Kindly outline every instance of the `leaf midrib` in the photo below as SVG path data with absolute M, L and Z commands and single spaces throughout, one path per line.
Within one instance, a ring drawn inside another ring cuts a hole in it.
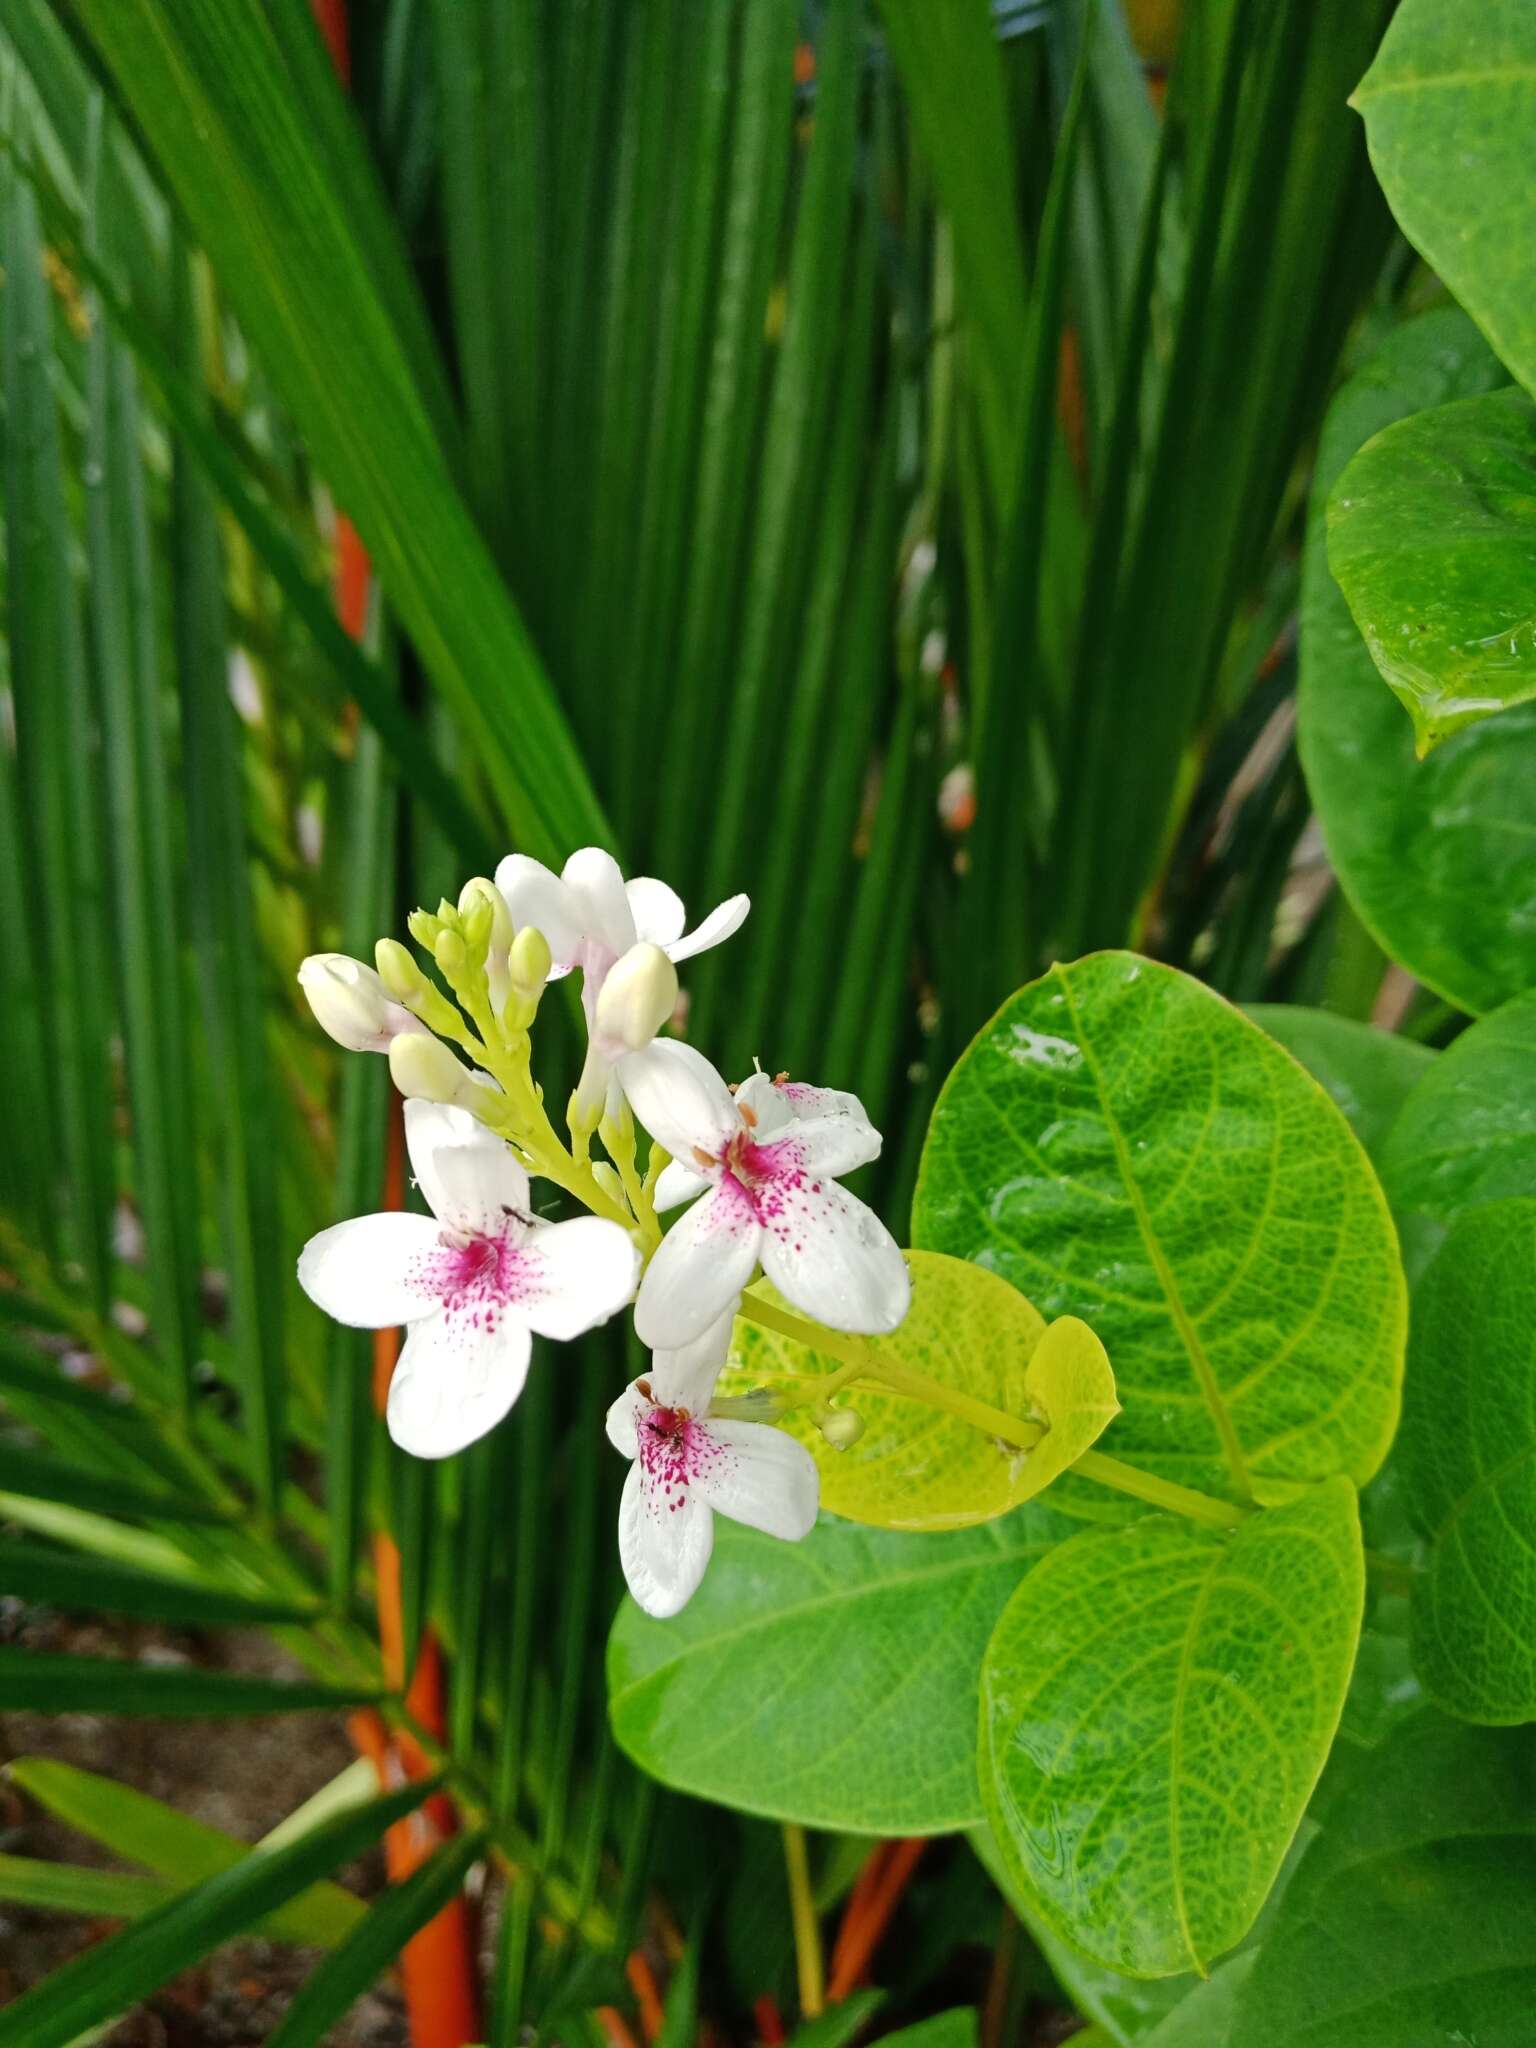
M 1180 1293 L 1174 1274 L 1155 1230 L 1138 1182 L 1134 1177 L 1129 1149 L 1108 1095 L 1066 973 L 1059 969 L 1054 972 L 1065 996 L 1076 1037 L 1114 1149 L 1118 1171 L 1149 1260 L 1163 1290 L 1168 1311 L 1183 1342 L 1200 1391 L 1213 1422 L 1236 1487 L 1245 1501 L 1253 1498 L 1243 1451 L 1213 1368 Z

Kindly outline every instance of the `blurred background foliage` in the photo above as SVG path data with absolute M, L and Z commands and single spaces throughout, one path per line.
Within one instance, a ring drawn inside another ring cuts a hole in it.
M 619 1475 L 592 1453 L 611 1370 L 534 1378 L 513 1425 L 441 1469 L 398 1460 L 373 1415 L 368 1341 L 327 1327 L 291 1284 L 295 1248 L 322 1224 L 378 1205 L 393 1161 L 384 1063 L 336 1060 L 297 998 L 299 958 L 335 946 L 355 954 L 513 847 L 552 861 L 594 839 L 675 883 L 696 913 L 739 888 L 755 906 L 742 939 L 691 970 L 689 1030 L 732 1072 L 762 1060 L 860 1093 L 888 1137 L 877 1193 L 899 1232 L 931 1100 L 948 1065 L 1002 997 L 1053 959 L 1129 942 L 1244 1000 L 1298 1000 L 1442 1031 L 1448 1010 L 1394 990 L 1323 860 L 1294 743 L 1297 594 L 1309 464 L 1330 390 L 1428 290 L 1383 206 L 1347 97 L 1372 56 L 1392 0 L 1195 0 L 1123 9 L 1106 0 L 391 0 L 312 13 L 304 0 L 6 0 L 0 46 L 6 744 L 0 748 L 0 954 L 11 1116 L 0 1158 L 2 1585 L 26 1604 L 212 1626 L 266 1621 L 313 1681 L 287 1702 L 219 1672 L 102 1664 L 0 1643 L 0 1701 L 198 1713 L 366 1697 L 374 1745 L 448 1772 L 465 1825 L 333 1980 L 332 1999 L 433 1915 L 489 1840 L 505 1883 L 487 2038 L 636 2003 L 623 1966 L 640 1933 L 673 1965 L 665 2039 L 690 2040 L 696 2000 L 744 2039 L 756 1996 L 793 2002 L 777 1831 L 661 1797 L 616 1759 L 605 1735 L 601 1644 L 618 1590 L 607 1529 Z M 922 1935 L 885 1972 L 895 2012 L 932 2008 L 997 1899 L 959 1848 L 919 1876 Z M 352 1837 L 232 1909 L 161 1810 L 162 1863 L 203 1948 L 263 1914 L 312 1907 Z M 69 2039 L 142 1995 L 171 1951 L 132 1943 L 147 1892 L 86 1987 L 54 1995 L 27 2040 Z M 1055 1996 L 1043 1965 L 1014 1950 L 997 2012 Z M 824 1906 L 846 1895 L 864 1850 L 828 1842 L 816 1869 Z M 110 1839 L 114 1791 L 71 1786 L 73 1825 Z M 0 1895 L 36 1899 L 47 1880 L 0 1855 Z M 323 2038 L 321 1995 L 286 2040 Z

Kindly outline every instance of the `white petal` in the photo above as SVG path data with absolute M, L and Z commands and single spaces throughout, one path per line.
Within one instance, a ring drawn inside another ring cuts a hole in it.
M 607 1321 L 631 1300 L 640 1274 L 640 1254 L 629 1233 L 617 1224 L 594 1216 L 558 1223 L 534 1225 L 518 1253 L 520 1284 L 515 1309 L 539 1335 L 566 1340 Z
M 637 1425 L 639 1416 L 653 1405 L 639 1393 L 636 1383 L 631 1382 L 611 1405 L 605 1419 L 606 1432 L 611 1443 L 626 1457 L 634 1461 L 638 1455 Z
M 436 1302 L 409 1278 L 414 1267 L 438 1247 L 439 1225 L 430 1218 L 403 1212 L 386 1212 L 342 1222 L 316 1235 L 305 1246 L 298 1262 L 298 1280 L 305 1291 L 320 1308 L 342 1323 L 363 1328 L 388 1328 L 431 1314 Z
M 403 1450 L 422 1459 L 451 1456 L 484 1435 L 508 1413 L 526 1381 L 532 1342 L 527 1326 L 513 1316 L 503 1316 L 490 1334 L 461 1315 L 441 1314 L 413 1326 L 395 1368 L 388 1395 L 387 1419 L 390 1436 Z
M 843 1175 L 878 1158 L 882 1147 L 881 1135 L 860 1112 L 856 1114 L 840 1113 L 799 1123 L 794 1129 L 794 1141 L 800 1148 L 807 1165 L 828 1176 Z
M 801 1540 L 815 1523 L 819 1500 L 819 1476 L 815 1462 L 805 1447 L 780 1429 L 754 1422 L 717 1420 L 707 1423 L 707 1434 L 724 1449 L 724 1456 L 703 1462 L 691 1488 L 715 1510 L 762 1532 L 787 1540 Z
M 833 1329 L 874 1334 L 890 1333 L 902 1322 L 910 1302 L 910 1273 L 900 1250 L 873 1211 L 831 1179 L 807 1172 L 803 1177 L 776 1182 L 762 1228 L 761 1254 L 765 1273 L 788 1302 Z
M 676 1349 L 690 1344 L 731 1307 L 754 1273 L 763 1232 L 747 1200 L 731 1185 L 718 1186 L 705 1196 L 673 1226 L 645 1269 L 635 1307 L 635 1330 L 650 1349 Z
M 673 1159 L 659 1174 L 653 1194 L 653 1205 L 660 1214 L 703 1192 L 710 1184 L 706 1177 L 679 1161 Z
M 685 923 L 685 910 L 681 898 L 665 883 L 653 877 L 635 877 L 624 885 L 639 940 L 667 948 L 680 939 Z
M 636 943 L 635 920 L 626 897 L 622 873 L 612 856 L 600 848 L 588 847 L 573 853 L 565 864 L 561 878 L 575 906 L 582 933 L 589 940 L 598 940 L 615 955 L 621 955 Z
M 579 908 L 563 880 L 538 862 L 521 855 L 510 855 L 498 865 L 494 881 L 505 901 L 516 929 L 532 926 L 540 931 L 548 942 L 556 967 L 564 973 L 574 960 L 582 937 Z
M 734 1096 L 738 1112 L 751 1129 L 755 1143 L 769 1143 L 795 1123 L 794 1113 L 769 1075 L 759 1070 L 740 1083 Z
M 729 1136 L 742 1128 L 731 1093 L 716 1069 L 694 1048 L 678 1040 L 657 1040 L 640 1052 L 627 1055 L 616 1065 L 620 1082 L 639 1122 L 669 1154 L 690 1164 L 695 1146 L 717 1155 Z
M 500 1234 L 508 1210 L 525 1217 L 529 1209 L 529 1176 L 505 1143 L 465 1109 L 413 1099 L 405 1104 L 405 1131 L 413 1174 L 435 1215 L 453 1229 Z
M 689 1410 L 690 1416 L 701 1417 L 706 1414 L 716 1383 L 728 1357 L 735 1320 L 735 1303 L 725 1314 L 688 1345 L 654 1351 L 648 1380 L 655 1403 Z
M 631 1594 L 645 1612 L 660 1620 L 678 1613 L 700 1584 L 712 1550 L 713 1516 L 709 1506 L 691 1488 L 670 1497 L 648 1488 L 639 1463 L 631 1466 L 622 1495 L 619 1516 L 619 1547 L 621 1562 Z
M 690 933 L 665 945 L 665 949 L 675 963 L 692 957 L 721 943 L 739 929 L 750 909 L 750 897 L 739 893 L 720 904 Z

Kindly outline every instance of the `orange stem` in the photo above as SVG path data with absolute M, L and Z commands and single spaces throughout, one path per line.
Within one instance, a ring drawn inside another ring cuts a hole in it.
M 664 2010 L 655 1977 L 647 1960 L 641 1951 L 635 1949 L 627 1960 L 626 1973 L 637 2000 L 644 2037 L 647 2042 L 655 2042 L 659 2037 L 664 2024 Z
M 826 1989 L 829 2003 L 845 1999 L 861 1979 L 913 1873 L 917 1863 L 927 1845 L 927 1838 L 910 1838 L 894 1845 L 875 1882 L 860 1921 L 844 1928 L 837 1945 L 842 1952 Z

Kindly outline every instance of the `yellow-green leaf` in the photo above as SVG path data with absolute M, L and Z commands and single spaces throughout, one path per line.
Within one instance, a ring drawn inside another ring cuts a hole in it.
M 1113 1372 L 1103 1345 L 1087 1323 L 1067 1315 L 1050 1324 L 1035 1349 L 1025 1375 L 1025 1391 L 1033 1413 L 1047 1425 L 1038 1445 L 1025 1456 L 1018 1499 L 1033 1497 L 1062 1475 L 1097 1439 L 1119 1411 Z

